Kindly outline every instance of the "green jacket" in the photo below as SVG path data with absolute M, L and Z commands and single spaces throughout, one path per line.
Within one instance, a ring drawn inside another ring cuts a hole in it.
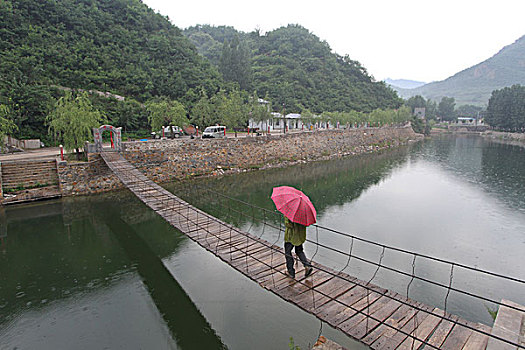
M 294 246 L 298 246 L 304 243 L 306 239 L 306 226 L 301 224 L 290 221 L 289 219 L 285 217 L 285 227 L 286 225 L 285 234 L 285 242 L 291 242 Z

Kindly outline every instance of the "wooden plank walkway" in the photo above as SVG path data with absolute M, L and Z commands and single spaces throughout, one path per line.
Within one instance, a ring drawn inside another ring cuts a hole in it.
M 436 308 L 430 307 L 400 295 L 315 263 L 313 273 L 305 279 L 302 267 L 296 273 L 296 280 L 285 276 L 284 253 L 283 249 L 220 220 L 192 206 L 150 180 L 117 153 L 102 152 L 102 156 L 108 165 L 119 178 L 135 195 L 172 225 L 203 247 L 246 276 L 283 299 L 294 304 L 335 328 L 375 349 L 405 349 L 434 348 L 455 350 L 462 349 L 468 350 L 485 349 L 491 330 L 488 326 L 467 321 Z

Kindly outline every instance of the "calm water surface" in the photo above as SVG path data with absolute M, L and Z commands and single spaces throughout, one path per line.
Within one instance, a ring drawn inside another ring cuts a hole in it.
M 117 193 L 7 208 L 1 214 L 0 249 L 0 349 L 114 348 L 197 349 L 225 348 L 236 349 L 287 349 L 290 336 L 304 349 L 316 339 L 320 326 L 318 320 L 261 288 L 195 244 L 165 222 L 128 192 Z M 199 206 L 272 242 L 282 243 L 282 236 L 247 210 L 241 211 L 243 205 L 211 198 L 193 185 L 206 185 L 221 193 L 273 211 L 273 205 L 269 197 L 273 186 L 289 185 L 304 189 L 317 207 L 319 224 L 378 242 L 525 279 L 525 148 L 490 142 L 477 137 L 433 138 L 417 145 L 377 155 L 319 163 L 200 181 L 182 186 L 174 184 L 167 187 Z M 454 286 L 496 299 L 507 298 L 525 305 L 525 291 L 497 280 L 455 271 Z M 494 306 L 450 293 L 447 309 L 474 321 L 492 324 L 486 308 Z M 416 280 L 410 287 L 409 297 L 442 308 L 446 292 Z M 324 264 L 339 269 L 347 265 L 347 259 L 307 242 L 307 255 Z M 407 280 L 380 270 L 372 282 L 406 295 Z M 417 274 L 449 283 L 449 267 L 422 263 L 416 265 Z M 345 271 L 365 280 L 371 278 L 375 269 L 352 259 Z M 326 234 L 318 238 L 314 229 L 309 228 L 308 235 L 323 243 L 339 245 L 345 251 L 350 245 L 350 240 Z M 322 333 L 351 349 L 364 348 L 324 324 Z M 377 261 L 381 251 L 364 244 L 355 243 L 352 253 Z M 411 269 L 411 259 L 386 253 L 383 262 L 407 271 Z M 267 221 L 278 225 L 278 218 L 266 217 Z

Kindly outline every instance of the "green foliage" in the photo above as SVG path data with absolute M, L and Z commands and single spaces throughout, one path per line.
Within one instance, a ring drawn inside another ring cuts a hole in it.
M 288 345 L 290 350 L 300 350 L 300 347 L 295 345 L 293 337 L 290 337 L 290 340 Z
M 494 309 L 491 309 L 489 306 L 485 305 L 484 305 L 487 311 L 493 320 L 494 321 L 495 321 L 498 313 L 498 308 Z
M 214 65 L 218 67 L 219 66 L 223 48 L 223 44 L 226 42 L 231 42 L 236 37 L 242 37 L 242 41 L 248 40 L 243 33 L 238 31 L 234 28 L 230 26 L 218 26 L 218 27 L 207 25 L 195 25 L 197 26 L 190 27 L 184 30 L 184 35 L 190 39 L 195 45 L 199 53 L 205 57 Z
M 146 108 L 148 112 L 148 121 L 152 131 L 160 130 L 164 126 L 174 125 L 182 127 L 188 124 L 185 107 L 179 101 L 171 101 L 166 99 L 150 100 L 146 104 Z
M 218 118 L 216 118 L 216 114 L 214 108 L 214 106 L 204 91 L 202 91 L 201 96 L 199 100 L 193 107 L 191 111 L 191 123 L 202 128 L 211 125 L 215 124 L 219 122 Z
M 455 99 L 451 97 L 443 97 L 440 102 L 438 106 L 438 110 L 437 112 L 439 117 L 444 121 L 451 121 L 455 119 L 456 118 L 455 107 Z
M 414 116 L 411 121 L 412 129 L 417 133 L 423 134 L 427 136 L 429 136 L 432 128 L 431 120 L 427 119 L 424 120 L 416 116 Z
M 479 114 L 483 109 L 483 107 L 472 105 L 461 105 L 456 109 L 456 113 L 458 116 L 477 117 L 479 116 Z
M 411 97 L 406 101 L 405 100 L 405 105 L 410 107 L 413 114 L 415 108 L 426 108 L 427 104 L 425 98 L 420 95 L 415 95 L 417 96 Z
M 9 107 L 5 105 L 0 104 L 0 147 L 4 148 L 3 147 L 4 145 L 3 141 L 6 136 L 10 134 L 17 129 L 17 127 L 12 120 L 12 113 Z
M 406 123 L 413 117 L 409 107 L 404 106 L 397 109 L 377 109 L 369 113 L 357 112 L 358 111 L 342 112 L 326 112 L 321 115 L 321 120 L 325 122 L 328 121 L 333 125 L 339 124 L 343 126 L 345 125 L 350 126 L 361 126 L 365 125 L 376 126 L 380 126 L 394 124 L 398 125 Z M 305 119 L 310 121 L 310 116 Z M 311 120 L 316 121 L 315 117 Z
M 271 108 L 271 104 L 263 104 L 259 103 L 259 98 L 256 91 L 250 98 L 250 102 L 248 108 L 249 112 L 248 113 L 250 118 L 256 122 L 260 122 L 265 121 L 271 118 L 271 114 L 270 112 Z M 269 102 L 268 100 L 265 101 Z
M 436 119 L 437 115 L 437 106 L 436 102 L 432 101 L 431 99 L 425 100 L 425 98 L 420 95 L 418 95 L 411 97 L 405 101 L 404 105 L 410 108 L 411 113 L 414 113 L 415 108 L 425 108 L 425 119 L 429 120 L 430 119 Z
M 85 1 L 75 0 L 47 1 L 17 0 L 1 0 L 0 5 L 0 50 L 1 54 L 0 77 L 0 103 L 9 106 L 14 116 L 13 120 L 19 129 L 14 136 L 21 138 L 45 138 L 46 132 L 45 120 L 53 106 L 54 101 L 64 94 L 60 87 L 89 90 L 108 91 L 126 97 L 126 101 L 113 101 L 101 102 L 99 97 L 92 98 L 94 104 L 108 115 L 114 125 L 123 127 L 124 131 L 136 131 L 147 126 L 146 113 L 137 105 L 159 95 L 188 105 L 198 100 L 198 92 L 202 89 L 211 94 L 218 90 L 222 84 L 219 72 L 198 54 L 192 43 L 182 35 L 179 29 L 171 24 L 168 19 L 156 13 L 139 0 L 116 0 L 112 1 L 96 0 Z
M 70 151 L 75 150 L 77 151 L 84 146 L 84 143 L 92 138 L 92 128 L 97 127 L 106 122 L 106 117 L 99 111 L 94 108 L 86 92 L 78 93 L 76 98 L 71 92 L 67 91 L 64 97 L 62 97 L 56 102 L 55 107 L 49 115 L 46 120 L 49 127 L 49 133 L 57 136 L 58 140 L 62 142 L 66 150 Z
M 360 63 L 351 59 L 347 56 L 343 57 L 333 53 L 327 43 L 322 41 L 303 27 L 296 25 L 291 25 L 274 30 L 262 36 L 258 31 L 247 34 L 236 32 L 230 27 L 220 27 L 200 26 L 188 28 L 185 33 L 203 54 L 213 62 L 217 62 L 216 55 L 216 47 L 226 41 L 230 42 L 238 35 L 241 44 L 252 49 L 253 87 L 259 92 L 266 95 L 272 102 L 275 111 L 282 112 L 283 105 L 287 112 L 299 112 L 306 109 L 318 114 L 324 111 L 360 111 L 369 112 L 378 108 L 386 109 L 399 107 L 402 103 L 394 91 L 381 82 L 375 82 Z M 205 34 L 200 37 L 197 33 Z M 218 66 L 222 63 L 214 63 Z
M 60 1 L 4 0 L 0 9 L 0 17 L 5 25 L 1 45 L 8 62 L 16 68 L 24 67 L 40 82 L 75 88 L 94 89 L 102 91 L 110 91 L 144 101 L 154 96 L 166 96 L 172 99 L 184 99 L 188 91 L 203 86 L 211 92 L 219 86 L 219 77 L 216 71 L 197 54 L 193 45 L 183 36 L 178 28 L 138 0 L 92 1 L 65 0 Z
M 525 86 L 517 85 L 513 85 L 513 86 L 493 91 L 490 99 L 485 118 L 486 123 L 498 129 L 506 131 L 521 132 L 525 132 Z
M 110 97 L 103 97 L 96 94 L 90 95 L 90 99 L 96 109 L 104 112 L 108 119 L 109 124 L 122 127 L 124 135 L 130 131 L 136 131 L 144 129 L 149 129 L 149 125 L 147 123 L 147 118 L 148 114 L 145 106 L 140 103 L 136 100 L 132 98 L 127 98 L 124 100 L 120 100 Z
M 260 118 L 264 114 L 259 107 L 254 105 L 253 97 L 248 97 L 247 93 L 235 89 L 229 92 L 222 90 L 210 98 L 203 94 L 198 102 L 191 111 L 191 122 L 202 129 L 208 126 L 216 124 L 220 124 L 230 128 L 246 127 L 250 116 L 256 113 Z
M 252 79 L 251 59 L 249 49 L 244 41 L 239 41 L 239 38 L 236 34 L 231 41 L 224 41 L 222 52 L 220 59 L 219 69 L 222 74 L 225 81 L 235 82 L 238 83 L 240 88 L 244 90 L 249 90 L 251 85 Z
M 231 128 L 244 126 L 247 124 L 249 116 L 248 114 L 247 105 L 243 100 L 239 91 L 235 90 L 228 94 L 221 91 L 216 97 L 217 102 L 216 107 L 220 117 L 221 123 L 226 126 Z
M 246 34 L 229 27 L 200 26 L 189 28 L 186 33 L 215 66 L 198 54 L 193 44 L 166 18 L 156 13 L 138 0 L 63 0 L 59 1 L 3 0 L 0 4 L 0 45 L 2 60 L 0 67 L 0 103 L 9 107 L 13 122 L 18 128 L 13 136 L 41 138 L 47 143 L 46 120 L 56 99 L 62 98 L 66 89 L 96 90 L 89 97 L 95 109 L 103 111 L 113 125 L 123 127 L 124 133 L 141 133 L 154 121 L 151 101 L 175 101 L 191 111 L 191 121 L 200 126 L 222 123 L 232 127 L 245 126 L 248 117 L 263 118 L 266 112 L 250 102 L 247 91 L 256 90 L 279 111 L 296 112 L 308 110 L 318 114 L 324 111 L 340 111 L 344 113 L 372 112 L 377 109 L 399 108 L 401 101 L 393 90 L 374 80 L 358 62 L 333 53 L 327 44 L 301 26 L 292 25 L 261 35 L 259 31 Z M 109 92 L 126 98 L 122 99 L 100 97 L 96 91 Z M 178 104 L 176 113 L 180 118 L 182 109 Z M 343 118 L 358 118 L 354 113 Z M 143 105 L 148 100 L 149 112 Z M 175 123 L 183 125 L 182 117 Z M 218 70 L 220 65 L 224 82 Z

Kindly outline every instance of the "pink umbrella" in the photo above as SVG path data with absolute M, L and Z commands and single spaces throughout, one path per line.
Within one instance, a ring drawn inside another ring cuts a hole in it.
M 299 223 L 303 225 L 308 226 L 316 222 L 316 210 L 308 197 L 302 192 L 292 187 L 286 186 L 282 186 L 273 188 L 271 199 L 275 202 L 276 208 L 290 220 L 296 223 Z

